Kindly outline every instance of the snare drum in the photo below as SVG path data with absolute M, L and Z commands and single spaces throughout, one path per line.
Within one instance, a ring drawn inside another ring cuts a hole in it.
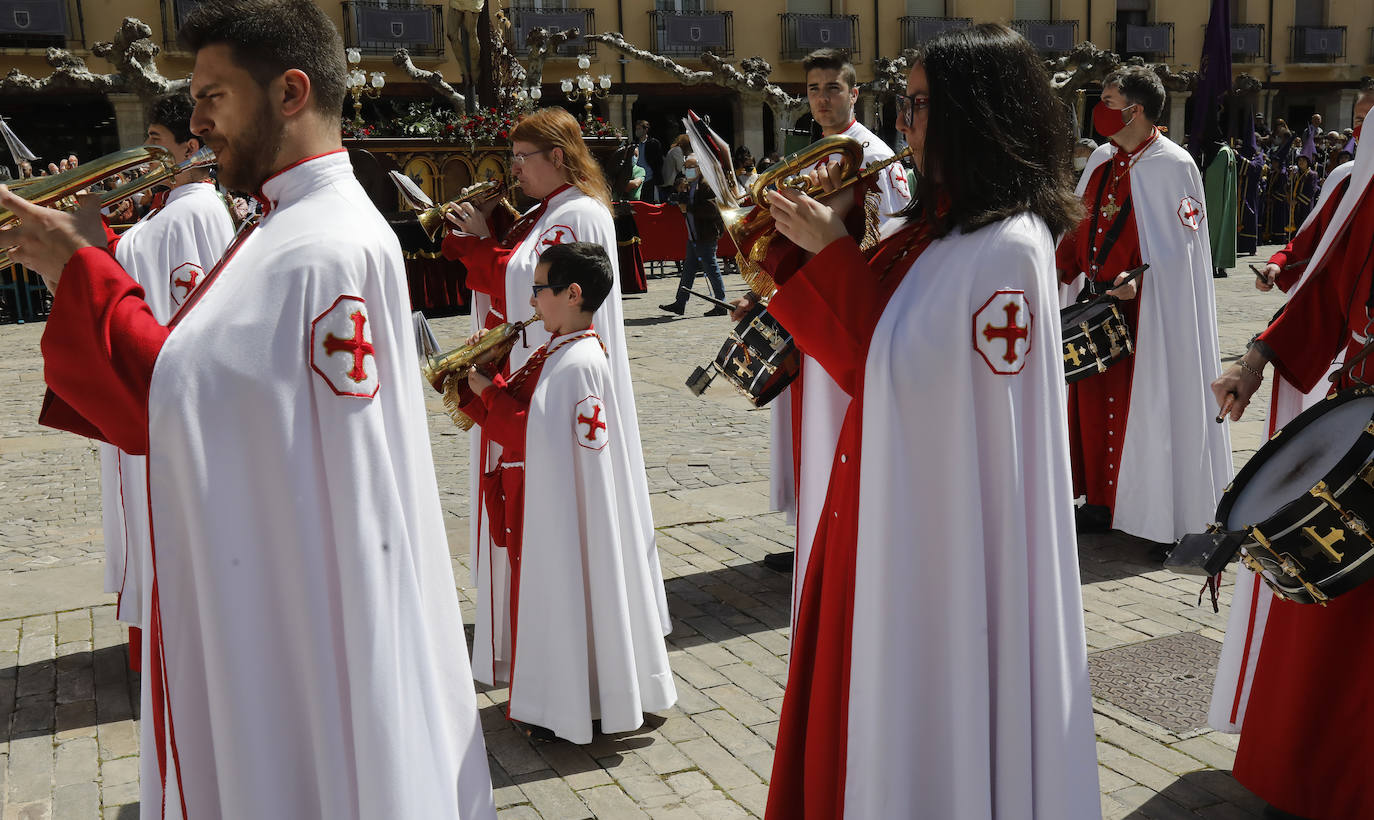
M 1323 603 L 1358 586 L 1374 575 L 1374 481 L 1374 388 L 1362 387 L 1337 393 L 1300 414 L 1265 443 L 1239 473 L 1220 501 L 1212 531 L 1244 536 L 1242 560 L 1280 596 L 1301 603 Z
M 704 391 L 716 374 L 724 376 L 755 406 L 765 406 L 795 379 L 800 369 L 800 357 L 790 333 L 761 304 L 754 307 L 738 324 L 727 339 L 709 368 L 697 368 L 686 383 L 696 396 Z
M 1095 300 L 1075 303 L 1061 310 L 1061 323 L 1063 343 L 1063 356 L 1066 382 L 1070 384 L 1101 372 L 1133 354 L 1133 343 L 1127 323 L 1120 311 L 1116 297 L 1106 296 Z

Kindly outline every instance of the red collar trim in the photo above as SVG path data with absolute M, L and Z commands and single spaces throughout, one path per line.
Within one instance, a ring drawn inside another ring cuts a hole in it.
M 340 148 L 299 159 L 287 165 L 270 175 L 259 188 L 258 192 L 254 194 L 254 198 L 263 206 L 263 217 L 275 205 L 269 201 L 264 194 L 262 189 L 268 182 L 297 167 L 314 160 L 340 153 L 346 153 L 346 148 Z
M 546 205 L 555 197 L 570 188 L 574 187 L 572 183 L 565 183 L 547 195 L 541 202 Z
M 1112 140 L 1112 144 L 1116 146 L 1119 153 L 1132 158 L 1139 155 L 1159 137 L 1161 132 L 1155 127 L 1150 136 L 1134 149 L 1130 151 L 1126 151 L 1120 144 Z

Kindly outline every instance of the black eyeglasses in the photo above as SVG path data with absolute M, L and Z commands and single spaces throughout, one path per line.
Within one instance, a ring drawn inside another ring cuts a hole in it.
M 909 122 L 914 118 L 915 112 L 929 109 L 930 103 L 929 95 L 921 94 L 912 94 L 908 95 L 899 95 L 896 100 L 898 115 L 903 117 Z
M 537 298 L 541 290 L 550 289 L 555 293 L 563 289 L 563 287 L 549 284 L 540 284 L 536 283 L 532 285 L 532 296 Z

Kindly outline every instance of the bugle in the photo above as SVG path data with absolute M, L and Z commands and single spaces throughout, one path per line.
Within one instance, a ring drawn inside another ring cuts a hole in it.
M 527 327 L 543 317 L 537 313 L 525 322 L 508 322 L 486 330 L 473 342 L 436 357 L 437 344 L 422 314 L 417 311 L 413 316 L 421 361 L 422 376 L 438 392 L 442 394 L 445 408 L 456 426 L 464 430 L 469 430 L 474 422 L 461 409 L 459 387 L 469 369 L 499 361 L 508 355 Z

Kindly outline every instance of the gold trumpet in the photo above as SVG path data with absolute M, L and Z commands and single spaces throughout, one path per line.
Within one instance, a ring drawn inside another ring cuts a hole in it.
M 528 326 L 543 319 L 538 312 L 525 322 L 508 322 L 483 331 L 478 339 L 437 357 L 431 351 L 437 351 L 437 344 L 422 315 L 416 314 L 416 333 L 422 359 L 421 370 L 424 377 L 436 391 L 442 394 L 446 411 L 459 429 L 468 430 L 474 423 L 460 408 L 460 386 L 469 369 L 499 361 L 509 354 Z
M 151 164 L 152 168 L 137 178 L 99 196 L 100 208 L 108 207 L 165 182 L 186 171 L 216 165 L 216 156 L 210 148 L 202 148 L 185 161 L 177 162 L 169 150 L 159 146 L 139 146 L 110 154 L 55 175 L 29 180 L 13 191 L 16 195 L 36 205 L 72 210 L 77 206 L 74 194 L 113 175 Z M 10 225 L 18 218 L 10 209 L 0 209 L 0 227 Z M 0 267 L 9 264 L 8 252 L 0 251 Z
M 909 145 L 894 156 L 862 166 L 864 145 L 854 138 L 842 135 L 833 135 L 821 139 L 767 169 L 749 186 L 749 198 L 753 204 L 734 208 L 719 206 L 725 227 L 739 250 L 737 262 L 741 275 L 754 293 L 766 298 L 777 288 L 775 282 L 760 266 L 777 228 L 764 198 L 768 188 L 784 188 L 816 196 L 824 193 L 823 187 L 811 184 L 805 174 L 823 159 L 836 154 L 840 155 L 842 190 L 855 183 L 868 181 L 891 165 L 911 156 Z M 877 213 L 870 213 L 866 221 L 865 246 L 877 239 Z
M 498 179 L 491 179 L 468 187 L 458 196 L 448 202 L 418 211 L 418 218 L 420 225 L 430 239 L 434 241 L 443 227 L 445 210 L 450 206 L 465 203 L 470 203 L 479 208 L 486 203 L 499 197 L 498 207 L 504 207 L 513 217 L 520 217 L 520 212 L 509 202 L 508 194 L 519 187 L 518 181 L 509 185 Z

